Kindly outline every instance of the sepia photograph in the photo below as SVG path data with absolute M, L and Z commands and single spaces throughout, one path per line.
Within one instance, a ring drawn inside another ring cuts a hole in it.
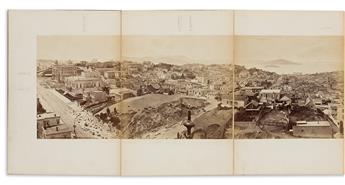
M 343 45 L 343 37 L 335 35 L 285 34 L 251 34 L 242 26 L 246 21 L 245 14 L 239 13 L 238 20 L 242 20 L 238 29 L 239 35 L 223 34 L 214 35 L 193 33 L 194 23 L 193 16 L 186 14 L 176 16 L 176 23 L 166 24 L 169 29 L 177 29 L 175 35 L 130 32 L 135 30 L 131 22 L 124 24 L 124 33 L 120 36 L 38 36 L 37 41 L 37 138 L 94 138 L 105 139 L 112 138 L 135 139 L 256 139 L 317 138 L 343 138 L 344 94 Z M 134 13 L 126 19 L 142 19 Z M 252 27 L 262 31 L 266 29 L 253 23 Z
M 344 106 L 343 102 L 344 92 L 343 49 L 343 38 L 339 36 L 253 36 L 241 35 L 236 37 L 234 87 L 234 102 L 235 114 L 234 118 L 235 124 L 234 134 L 236 139 L 276 139 L 299 138 L 343 138 L 343 128 Z

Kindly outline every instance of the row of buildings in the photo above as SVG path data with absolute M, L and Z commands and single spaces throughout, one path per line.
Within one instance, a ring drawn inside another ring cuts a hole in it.
M 151 93 L 184 94 L 190 96 L 230 100 L 232 96 L 232 77 L 231 73 L 232 67 L 226 64 L 220 65 L 205 65 L 197 64 L 175 65 L 162 63 L 158 64 L 154 64 L 148 60 L 141 63 L 126 61 L 123 62 L 117 62 L 109 63 L 110 67 L 105 67 L 96 63 L 60 64 L 55 63 L 52 67 L 51 79 L 63 85 L 62 87 L 67 91 L 69 96 L 73 99 L 83 99 L 95 103 L 109 98 L 113 100 L 118 101 L 124 98 Z M 105 87 L 109 90 L 104 91 Z M 99 91 L 107 92 L 105 94 Z
M 55 61 L 48 66 L 38 67 L 37 74 L 42 77 L 45 82 L 50 85 L 48 87 L 54 88 L 61 94 L 69 99 L 78 103 L 85 108 L 105 102 L 115 101 L 116 102 L 135 96 L 136 92 L 129 89 L 119 87 L 117 83 L 121 78 L 119 77 L 128 75 L 128 71 L 119 70 L 121 68 L 114 66 L 114 62 L 100 63 L 96 63 L 92 65 L 85 61 L 75 64 L 71 62 L 60 64 Z M 75 132 L 72 127 L 74 123 L 62 123 L 61 116 L 53 112 L 41 112 L 37 114 L 37 138 L 48 139 L 73 138 L 76 137 Z
M 165 63 L 153 65 L 151 62 L 143 62 L 142 64 L 134 63 L 127 64 L 127 65 L 137 67 L 136 73 L 131 73 L 122 79 L 123 81 L 122 85 L 127 88 L 135 90 L 139 90 L 144 93 L 157 93 L 184 94 L 190 96 L 209 98 L 219 97 L 219 99 L 231 97 L 232 85 L 231 69 L 229 65 L 207 65 L 193 64 L 178 66 L 179 65 L 163 64 Z
M 72 99 L 81 99 L 88 102 L 92 103 L 103 102 L 109 100 L 113 100 L 118 101 L 124 98 L 135 96 L 135 91 L 128 89 L 119 87 L 118 82 L 120 82 L 121 76 L 126 76 L 128 73 L 128 71 L 118 70 L 115 68 L 95 68 L 91 66 L 79 66 L 71 64 L 57 64 L 52 66 L 52 80 L 63 85 L 61 90 L 65 93 Z

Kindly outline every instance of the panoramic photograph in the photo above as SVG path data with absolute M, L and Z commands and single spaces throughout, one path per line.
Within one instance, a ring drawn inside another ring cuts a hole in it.
M 239 139 L 276 139 L 299 138 L 343 138 L 344 105 L 343 101 L 344 93 L 343 38 L 339 36 L 248 36 L 242 35 L 236 37 L 234 81 L 234 138 Z
M 343 52 L 342 38 L 335 36 L 235 36 L 235 61 L 232 65 L 232 36 L 124 36 L 120 47 L 120 37 L 112 36 L 39 36 L 38 40 L 37 79 L 37 138 L 51 139 L 66 138 L 89 138 L 108 139 L 112 138 L 135 139 L 229 139 L 234 138 L 241 139 L 326 138 L 343 138 L 344 108 L 343 101 L 344 89 Z

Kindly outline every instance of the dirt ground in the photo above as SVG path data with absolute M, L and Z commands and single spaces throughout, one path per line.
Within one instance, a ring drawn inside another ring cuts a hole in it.
M 275 132 L 269 131 L 273 129 L 272 128 L 265 130 L 267 129 L 262 129 L 258 127 L 255 123 L 244 125 L 236 124 L 236 121 L 235 124 L 234 135 L 235 139 L 280 139 L 293 138 L 297 138 L 293 136 L 292 135 L 283 131 L 273 131 Z

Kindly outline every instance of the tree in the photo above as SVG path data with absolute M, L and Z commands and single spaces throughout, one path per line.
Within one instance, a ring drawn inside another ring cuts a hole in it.
M 142 89 L 140 87 L 137 91 L 137 96 L 141 96 L 142 94 Z
M 262 82 L 261 81 L 261 86 L 265 87 L 263 88 L 268 88 L 272 86 L 273 85 L 272 82 L 266 80 Z
M 245 86 L 248 87 L 254 86 L 253 85 L 252 81 L 248 81 Z
M 215 97 L 216 100 L 218 101 L 222 101 L 221 95 L 222 94 L 218 93 L 217 94 Z
M 104 121 L 107 119 L 107 114 L 105 113 L 100 113 L 100 119 Z
M 174 91 L 173 90 L 169 90 L 168 94 L 170 95 L 174 95 Z
M 112 116 L 110 119 L 111 124 L 112 122 L 112 127 L 114 127 L 118 129 L 120 129 L 121 128 L 120 123 L 120 119 L 116 116 Z
M 116 83 L 116 87 L 120 88 L 121 86 L 122 88 L 122 84 L 121 81 L 117 80 Z
M 70 93 L 72 91 L 72 87 L 67 87 L 67 89 Z
M 217 108 L 219 109 L 217 110 L 222 110 L 222 103 L 218 103 Z
M 105 85 L 102 89 L 105 93 L 109 95 L 110 91 L 110 88 L 106 86 Z
M 106 110 L 108 116 L 110 116 L 111 113 L 109 108 L 109 106 Z

